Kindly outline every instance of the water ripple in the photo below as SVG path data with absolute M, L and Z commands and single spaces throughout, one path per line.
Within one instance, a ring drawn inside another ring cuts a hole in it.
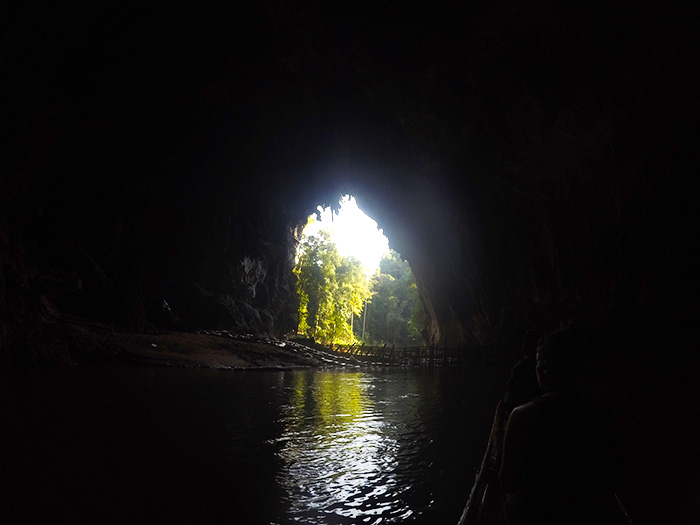
M 390 389 L 381 388 L 381 381 L 361 373 L 316 375 L 313 384 L 291 385 L 285 390 L 289 398 L 279 422 L 285 427 L 282 435 L 274 442 L 279 448 L 277 454 L 284 466 L 277 478 L 287 495 L 288 514 L 292 520 L 307 523 L 397 523 L 405 520 L 417 513 L 417 509 L 411 508 L 407 495 L 413 487 L 410 481 L 420 470 L 431 467 L 420 456 L 427 439 L 416 415 L 418 396 L 412 393 L 392 397 Z

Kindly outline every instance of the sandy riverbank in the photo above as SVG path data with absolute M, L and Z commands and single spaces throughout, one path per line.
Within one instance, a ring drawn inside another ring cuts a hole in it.
M 165 366 L 178 366 L 198 368 L 235 369 L 280 369 L 314 367 L 324 364 L 323 356 L 308 347 L 285 341 L 253 339 L 245 340 L 230 337 L 188 332 L 142 333 L 118 331 L 107 325 L 71 321 L 51 324 L 36 335 L 38 364 L 74 364 L 84 361 L 107 361 Z
M 320 361 L 310 355 L 290 349 L 282 341 L 278 344 L 235 340 L 229 338 L 196 333 L 170 332 L 162 334 L 150 334 L 118 333 L 114 335 L 115 342 L 125 359 L 139 363 L 169 366 L 199 367 L 225 369 L 255 369 L 311 367 L 321 365 Z

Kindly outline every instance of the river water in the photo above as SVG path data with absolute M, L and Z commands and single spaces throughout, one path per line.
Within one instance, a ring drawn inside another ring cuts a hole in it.
M 322 524 L 457 523 L 486 443 L 496 401 L 503 388 L 504 371 L 495 367 L 351 370 L 228 371 L 93 364 L 58 370 L 5 371 L 0 375 L 1 417 L 0 511 L 6 523 L 130 523 L 153 522 L 260 524 Z

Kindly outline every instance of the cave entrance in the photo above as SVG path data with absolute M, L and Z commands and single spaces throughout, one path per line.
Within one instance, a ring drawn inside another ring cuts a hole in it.
M 359 208 L 353 196 L 345 195 L 339 200 L 338 207 L 318 207 L 318 212 L 310 216 L 300 238 L 296 256 L 295 272 L 298 278 L 298 291 L 300 300 L 298 334 L 325 344 L 338 345 L 370 344 L 413 345 L 422 343 L 420 331 L 425 318 L 410 265 L 397 253 L 389 248 L 389 241 L 375 221 Z

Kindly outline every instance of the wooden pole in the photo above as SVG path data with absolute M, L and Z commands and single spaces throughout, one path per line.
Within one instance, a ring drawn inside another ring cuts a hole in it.
M 368 306 L 369 302 L 365 301 L 365 306 L 363 310 L 363 317 L 362 334 L 361 338 L 364 342 L 365 334 L 366 319 L 368 311 Z

